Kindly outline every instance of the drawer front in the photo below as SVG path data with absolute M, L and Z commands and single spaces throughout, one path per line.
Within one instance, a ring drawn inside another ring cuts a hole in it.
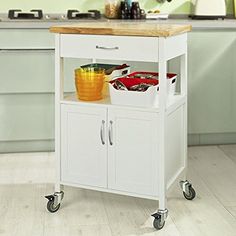
M 53 94 L 11 94 L 7 95 L 1 95 L 0 98 L 0 141 L 9 141 L 32 140 L 45 140 L 54 139 L 54 98 Z
M 54 48 L 54 35 L 50 33 L 47 29 L 1 29 L 0 32 L 0 39 L 1 37 L 0 44 L 0 49 L 10 48 Z
M 0 93 L 33 93 L 50 92 L 54 92 L 54 50 L 48 50 L 32 51 L 34 50 L 26 51 L 16 51 L 6 50 L 4 51 L 0 51 L 0 65 L 1 75 L 0 82 L 1 84 L 0 89 Z
M 143 61 L 152 62 L 158 62 L 158 38 L 151 37 L 119 36 L 88 35 L 77 35 L 61 34 L 61 57 L 65 57 L 94 58 L 98 59 L 119 60 Z

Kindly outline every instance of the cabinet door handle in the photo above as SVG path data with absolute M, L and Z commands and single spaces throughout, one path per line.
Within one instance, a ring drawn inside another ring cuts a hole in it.
M 103 145 L 105 145 L 104 136 L 104 130 L 105 122 L 103 119 L 102 122 L 100 130 L 100 136 L 102 144 Z
M 110 145 L 113 145 L 113 139 L 112 141 L 113 133 L 113 128 L 112 130 L 113 121 L 110 121 L 109 128 L 109 139 Z
M 96 45 L 96 49 L 110 50 L 117 50 L 120 48 L 116 46 L 117 47 L 108 47 L 100 46 Z

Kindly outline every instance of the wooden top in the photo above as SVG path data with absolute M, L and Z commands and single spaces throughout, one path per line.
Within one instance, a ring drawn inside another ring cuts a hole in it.
M 138 36 L 161 37 L 167 37 L 191 31 L 192 28 L 191 25 L 159 24 L 155 22 L 137 22 L 139 21 L 131 22 L 126 22 L 121 21 L 117 22 L 87 22 L 75 24 L 67 25 L 62 25 L 54 26 L 50 28 L 50 32 L 56 33 L 67 34 L 80 34 L 103 35 L 110 35 L 131 36 Z

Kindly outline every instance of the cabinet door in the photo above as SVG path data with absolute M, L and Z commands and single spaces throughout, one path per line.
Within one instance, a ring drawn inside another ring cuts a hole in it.
M 62 105 L 61 110 L 61 178 L 63 182 L 102 187 L 107 187 L 107 148 L 105 135 L 106 131 L 105 122 L 107 113 L 106 108 L 99 108 L 76 105 Z
M 188 134 L 201 134 L 199 144 L 207 144 L 217 142 L 227 143 L 227 137 L 234 137 L 229 135 L 236 132 L 236 108 L 235 104 L 236 98 L 236 68 L 235 64 L 236 58 L 236 35 L 234 30 L 219 30 L 215 29 L 210 31 L 194 31 L 188 34 L 188 118 Z M 179 58 L 170 61 L 169 71 L 177 73 L 179 69 Z M 227 133 L 229 134 L 227 136 L 223 135 Z
M 23 51 L 20 49 L 14 51 L 8 50 L 4 51 L 0 51 L 0 68 L 1 72 L 0 85 L 0 93 L 8 94 L 17 93 L 49 93 L 54 92 L 54 50 L 35 50 Z
M 53 94 L 22 94 L 10 94 L 0 95 L 0 142 L 8 142 L 8 144 L 12 143 L 13 146 L 17 148 L 17 142 L 23 142 L 26 146 L 27 141 L 30 148 L 32 142 L 43 141 L 47 140 L 48 141 L 54 139 L 54 98 Z M 25 151 L 31 151 L 26 149 Z
M 189 36 L 189 77 L 189 88 L 188 111 L 188 117 L 189 121 L 188 126 L 189 133 L 194 134 L 208 134 L 229 133 L 236 132 L 236 108 L 235 104 L 236 98 L 236 68 L 235 64 L 236 56 L 236 38 L 235 31 L 225 30 L 224 32 L 215 30 L 217 31 L 192 32 Z
M 138 194 L 156 196 L 158 193 L 158 185 L 157 181 L 158 169 L 158 157 L 157 153 L 158 147 L 158 133 L 157 129 L 158 117 L 156 113 L 150 113 L 112 108 L 108 110 L 108 133 L 109 137 L 108 152 L 108 187 L 111 189 L 119 190 Z

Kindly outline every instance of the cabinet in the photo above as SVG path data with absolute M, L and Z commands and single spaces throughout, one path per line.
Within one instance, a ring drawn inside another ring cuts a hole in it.
M 61 190 L 61 185 L 67 185 L 108 192 L 159 200 L 159 210 L 154 215 L 154 227 L 160 229 L 164 226 L 168 211 L 166 207 L 166 191 L 178 180 L 185 177 L 187 162 L 187 64 L 187 32 L 191 28 L 187 26 L 171 26 L 151 24 L 142 24 L 138 26 L 133 23 L 120 24 L 104 23 L 94 25 L 88 23 L 87 25 L 63 26 L 50 29 L 56 33 L 55 80 L 55 148 L 57 160 L 57 180 L 55 186 L 55 193 L 45 197 L 49 200 L 47 207 L 50 212 L 54 212 L 58 210 L 64 194 Z M 68 96 L 64 91 L 64 58 L 73 58 L 98 59 L 129 60 L 155 62 L 159 73 L 159 100 L 158 107 L 137 107 L 112 105 L 109 96 L 100 101 L 88 102 L 80 101 L 74 96 Z M 166 79 L 167 67 L 167 61 L 180 55 L 180 90 L 171 99 L 167 99 L 167 83 Z M 184 195 L 189 201 L 195 197 L 195 192 L 190 183 L 186 180 L 180 182 Z M 142 50 L 136 49 L 142 45 Z
M 235 75 L 236 69 L 235 67 L 236 51 L 235 39 L 236 41 L 235 31 L 223 31 L 214 31 L 200 32 L 196 31 L 191 33 L 189 38 L 190 42 L 189 53 L 189 76 L 191 79 L 189 83 L 189 134 L 211 134 L 215 136 L 220 133 L 223 134 L 236 133 L 236 125 L 235 121 L 236 117 L 236 110 L 235 103 L 236 99 L 235 94 L 236 84 Z M 204 48 L 200 54 L 199 52 L 199 48 Z M 225 142 L 223 138 L 220 142 Z M 233 138 L 231 142 L 235 140 Z
M 61 169 L 61 179 L 65 182 L 79 183 L 83 185 L 87 185 L 100 187 L 141 194 L 157 196 L 158 192 L 156 188 L 157 182 L 155 176 L 158 172 L 158 164 L 156 160 L 157 152 L 156 142 L 158 138 L 158 134 L 156 122 L 158 118 L 156 113 L 149 113 L 133 111 L 128 111 L 124 109 L 104 108 L 93 108 L 77 105 L 62 105 L 61 110 L 61 124 L 62 150 L 61 158 L 62 162 Z
M 1 70 L 0 85 L 0 152 L 15 152 L 38 151 L 45 151 L 54 150 L 54 79 L 55 75 L 54 70 L 55 45 L 53 35 L 48 32 L 48 29 L 39 29 L 34 28 L 22 29 L 10 28 L 6 29 L 0 28 L 0 72 Z M 65 64 L 66 77 L 70 78 L 73 74 L 73 70 L 79 63 L 69 59 Z M 74 83 L 70 80 L 66 82 L 65 91 L 69 92 L 74 91 Z
M 53 106 L 54 108 L 54 89 L 53 85 L 54 69 L 54 46 L 53 37 L 44 29 L 0 29 L 0 69 L 1 73 L 0 82 L 0 127 L 1 131 L 0 138 L 0 152 L 9 152 L 49 150 L 53 149 L 54 129 L 53 123 L 54 117 Z
M 236 57 L 235 30 L 231 29 L 213 29 L 209 30 L 195 30 L 188 35 L 188 79 L 188 123 L 189 145 L 195 145 L 218 144 L 224 144 L 235 143 L 236 125 L 235 121 L 236 117 L 236 110 L 235 103 L 236 99 L 235 94 L 236 87 L 235 72 L 236 74 L 235 61 Z M 178 60 L 171 61 L 170 70 L 177 72 L 179 67 Z M 201 49 L 201 53 L 199 53 L 199 49 Z

